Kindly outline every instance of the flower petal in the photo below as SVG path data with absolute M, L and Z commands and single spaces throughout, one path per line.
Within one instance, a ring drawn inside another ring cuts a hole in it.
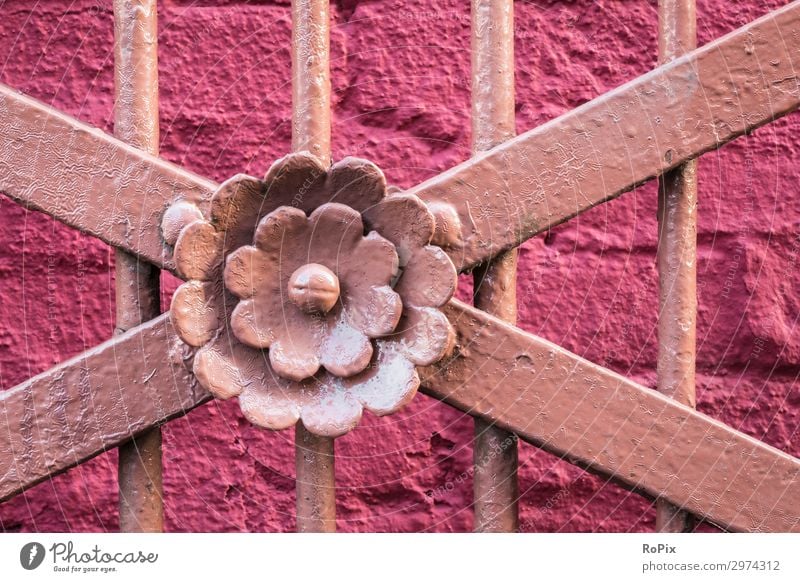
M 263 318 L 258 316 L 261 304 L 257 305 L 253 299 L 248 299 L 238 302 L 231 315 L 230 322 L 231 329 L 236 338 L 244 344 L 254 348 L 268 348 L 274 341 L 276 336 L 281 330 L 276 328 Z
M 268 365 L 265 354 L 261 351 L 248 348 L 240 343 L 230 333 L 223 333 L 199 350 L 194 358 L 193 371 L 200 384 L 208 390 L 216 397 L 223 400 L 236 396 L 249 386 L 254 378 L 260 378 L 269 373 Z
M 276 294 L 280 296 L 279 289 L 278 257 L 270 253 L 259 251 L 255 246 L 242 246 L 227 257 L 224 272 L 224 280 L 226 288 L 235 295 L 243 299 L 250 298 L 260 291 L 267 296 Z
M 209 342 L 225 319 L 220 300 L 221 290 L 220 286 L 216 284 L 192 280 L 181 285 L 175 292 L 172 299 L 170 310 L 171 321 L 181 339 L 187 344 L 194 347 L 199 347 Z
M 392 336 L 397 342 L 400 351 L 414 364 L 418 366 L 428 366 L 444 358 L 452 349 L 455 339 L 454 329 L 445 315 L 437 309 L 428 307 L 420 308 L 406 306 L 401 320 L 398 326 L 396 336 Z
M 301 419 L 305 427 L 311 432 L 321 436 L 334 437 L 340 436 L 352 430 L 358 423 L 362 414 L 362 404 L 342 385 L 341 380 L 325 373 L 313 388 L 309 386 L 309 390 L 314 390 L 309 402 L 304 405 L 301 411 Z
M 294 252 L 307 252 L 306 247 L 299 251 L 298 246 L 308 246 L 303 244 L 307 236 L 304 231 L 308 229 L 308 219 L 301 209 L 283 206 L 278 208 L 263 218 L 258 225 L 254 239 L 255 244 L 258 249 L 266 253 L 273 253 L 279 257 L 287 241 L 289 245 L 286 250 Z
M 373 353 L 373 349 L 369 338 L 360 331 L 349 324 L 344 317 L 340 316 L 322 344 L 320 354 L 320 363 L 330 373 L 339 377 L 348 377 L 363 371 L 369 364 Z
M 265 186 L 263 182 L 254 177 L 243 174 L 237 174 L 221 184 L 212 196 L 210 208 L 211 221 L 219 231 L 241 230 L 245 223 L 254 226 L 260 216 L 265 215 Z M 276 206 L 272 203 L 268 212 Z M 252 236 L 252 228 L 249 235 Z
M 232 331 L 243 344 L 256 348 L 267 348 L 280 339 L 298 346 L 298 350 L 317 351 L 326 334 L 326 319 L 302 313 L 299 308 L 289 300 L 284 281 L 278 278 L 277 266 L 269 265 L 269 261 L 277 261 L 278 257 L 252 247 L 252 252 L 244 247 L 229 257 L 225 281 L 231 290 L 242 295 L 252 292 L 252 296 L 241 300 L 233 310 L 230 318 Z M 258 273 L 251 277 L 257 280 L 251 284 L 245 282 L 248 268 L 246 264 L 250 258 L 255 266 L 251 268 Z M 293 375 L 287 377 L 298 380 L 308 376 L 298 378 Z
M 316 374 L 320 367 L 320 363 L 318 355 L 322 338 L 315 334 L 304 334 L 301 329 L 292 328 L 292 337 L 281 337 L 273 341 L 269 350 L 270 363 L 277 374 L 285 378 L 299 382 Z
M 389 285 L 365 289 L 364 287 L 350 286 L 343 301 L 345 307 L 345 312 L 352 325 L 371 338 L 381 337 L 391 333 L 397 326 L 403 311 L 403 306 L 401 298 Z
M 382 171 L 374 164 L 366 160 L 354 157 L 346 157 L 333 165 L 329 170 L 326 186 L 331 198 L 325 202 L 335 202 L 344 204 L 360 212 L 377 204 L 386 196 L 386 180 Z
M 377 340 L 377 355 L 375 363 L 362 374 L 342 381 L 354 396 L 358 398 L 365 408 L 376 415 L 381 416 L 396 412 L 412 400 L 418 389 L 420 382 L 415 366 L 402 355 L 395 345 L 388 341 Z
M 319 263 L 324 265 L 338 274 L 343 267 L 352 259 L 352 253 L 364 236 L 364 229 L 361 214 L 357 211 L 341 204 L 329 203 L 318 207 L 309 217 L 311 237 L 307 251 L 308 255 L 308 262 Z
M 405 305 L 440 307 L 452 298 L 457 286 L 457 272 L 448 255 L 439 247 L 428 245 L 414 253 L 394 288 L 401 296 Z
M 347 261 L 342 261 L 340 267 L 345 282 L 356 282 L 362 286 L 377 286 L 390 284 L 399 272 L 399 259 L 393 244 L 372 230 L 367 236 L 360 239 Z
M 429 201 L 427 207 L 434 217 L 435 223 L 435 232 L 430 244 L 453 249 L 463 248 L 464 244 L 463 237 L 463 227 L 458 213 L 451 203 L 440 200 Z
M 182 230 L 175 244 L 174 258 L 178 272 L 184 279 L 191 279 L 205 281 L 211 280 L 218 276 L 222 261 L 223 254 L 222 243 L 222 237 L 210 223 L 203 221 L 197 221 L 189 224 Z
M 309 212 L 324 203 L 329 201 L 324 185 L 326 177 L 326 165 L 310 152 L 305 151 L 290 154 L 275 162 L 268 171 L 265 178 L 266 188 L 266 194 L 268 198 L 278 200 L 283 205 L 290 205 L 305 212 Z
M 255 425 L 274 430 L 281 430 L 293 426 L 300 417 L 300 402 L 297 397 L 301 395 L 300 386 L 275 375 L 270 372 L 263 377 L 254 381 L 245 388 L 239 396 L 239 405 L 245 417 Z
M 429 244 L 435 229 L 435 221 L 433 216 L 422 201 L 417 196 L 410 194 L 396 194 L 386 198 L 375 206 L 364 211 L 364 219 L 367 226 L 370 230 L 375 230 L 397 247 L 401 268 L 406 265 L 415 249 Z

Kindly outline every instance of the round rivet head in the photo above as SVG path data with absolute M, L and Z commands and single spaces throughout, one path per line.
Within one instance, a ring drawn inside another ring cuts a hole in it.
M 339 280 L 335 274 L 325 266 L 314 263 L 309 263 L 298 268 L 289 279 L 288 288 L 289 299 L 300 309 L 307 314 L 318 313 L 326 313 L 331 310 L 338 300 L 340 292 Z

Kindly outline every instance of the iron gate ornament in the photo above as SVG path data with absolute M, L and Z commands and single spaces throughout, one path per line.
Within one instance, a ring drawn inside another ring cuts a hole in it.
M 800 101 L 796 72 L 800 43 L 800 2 L 796 1 L 543 125 L 475 157 L 385 202 L 411 200 L 414 194 L 441 218 L 436 238 L 459 272 L 467 271 L 527 239 L 797 108 Z M 442 308 L 456 331 L 456 348 L 450 357 L 418 370 L 425 393 L 518 435 L 521 439 L 606 476 L 638 493 L 660 498 L 730 530 L 799 531 L 800 463 L 797 459 L 615 373 L 453 299 Z M 265 188 L 259 180 L 241 176 L 220 186 L 142 151 L 0 84 L 0 138 L 6 146 L 0 156 L 0 189 L 16 200 L 162 268 L 184 275 L 201 288 L 211 273 L 221 282 L 224 268 L 219 256 L 252 243 L 256 221 L 244 230 L 215 228 L 229 217 L 218 209 L 223 199 L 235 199 L 240 188 Z M 173 358 L 170 348 L 176 337 L 167 315 L 143 324 L 1 394 L 0 415 L 7 419 L 7 431 L 0 431 L 0 501 L 209 400 L 209 394 L 192 383 L 181 358 Z M 403 262 L 402 244 L 394 240 L 395 220 L 382 225 L 366 210 L 360 214 L 365 224 L 395 245 L 400 266 Z M 306 204 L 305 180 L 292 186 L 288 207 Z M 328 173 L 314 177 L 308 186 L 329 184 Z M 258 207 L 257 221 L 276 210 Z M 181 260 L 184 235 L 189 243 L 186 260 Z M 196 254 L 193 244 L 215 252 Z M 200 326 L 195 344 L 209 330 Z M 221 283 L 214 293 L 229 294 Z M 120 375 L 132 381 L 120 386 Z
M 224 182 L 211 198 L 209 220 L 182 202 L 167 211 L 161 229 L 175 247 L 175 261 L 180 274 L 188 280 L 175 291 L 171 307 L 172 322 L 183 342 L 197 349 L 192 368 L 200 384 L 219 399 L 238 397 L 242 413 L 257 426 L 278 430 L 294 426 L 300 419 L 308 430 L 322 436 L 337 437 L 357 426 L 364 408 L 380 417 L 397 411 L 414 397 L 420 382 L 416 367 L 434 364 L 451 351 L 455 330 L 439 308 L 451 300 L 458 279 L 452 262 L 440 248 L 429 244 L 435 233 L 435 218 L 417 196 L 394 193 L 388 197 L 385 176 L 373 163 L 349 157 L 328 169 L 309 152 L 299 152 L 275 162 L 263 181 L 241 175 Z

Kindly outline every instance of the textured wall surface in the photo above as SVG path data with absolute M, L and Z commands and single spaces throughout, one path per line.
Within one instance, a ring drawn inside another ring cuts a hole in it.
M 795 330 L 800 306 L 800 142 L 800 114 L 794 114 L 703 158 L 700 164 L 698 397 L 700 410 L 796 456 L 800 454 L 800 334 Z M 374 160 L 393 183 L 408 187 L 469 157 L 469 17 L 467 0 L 338 0 L 333 7 L 334 156 L 356 155 Z M 257 175 L 290 149 L 290 1 L 166 0 L 160 3 L 161 155 L 217 181 L 242 171 Z M 652 387 L 655 378 L 657 298 L 655 184 L 649 184 L 529 242 L 522 248 L 519 280 L 520 326 Z M 113 254 L 106 246 L 0 197 L 0 388 L 5 389 L 111 336 L 113 315 Z M 345 531 L 463 531 L 471 529 L 471 419 L 421 395 L 402 413 L 385 419 L 367 418 L 357 430 L 337 441 L 338 526 Z M 234 403 L 211 403 L 164 428 L 166 519 L 169 531 L 283 531 L 295 528 L 292 432 L 272 433 L 249 426 Z M 656 60 L 656 0 L 542 0 L 516 3 L 517 131 L 528 130 L 654 67 Z M 111 0 L 0 0 L 0 81 L 111 132 L 114 85 Z M 520 456 L 521 521 L 525 531 L 648 531 L 654 526 L 652 503 L 523 444 Z M 111 451 L 0 506 L 0 531 L 113 531 L 117 528 L 116 453 Z M 698 0 L 699 42 L 703 44 L 785 3 L 780 0 Z M 177 283 L 164 277 L 165 302 Z

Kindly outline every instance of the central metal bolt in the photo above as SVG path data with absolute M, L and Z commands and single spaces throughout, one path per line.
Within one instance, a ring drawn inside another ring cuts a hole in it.
M 318 313 L 326 313 L 331 310 L 338 300 L 340 293 L 340 287 L 338 278 L 331 270 L 321 264 L 309 263 L 298 268 L 291 276 L 288 283 L 288 292 L 290 300 L 302 311 L 309 314 Z

